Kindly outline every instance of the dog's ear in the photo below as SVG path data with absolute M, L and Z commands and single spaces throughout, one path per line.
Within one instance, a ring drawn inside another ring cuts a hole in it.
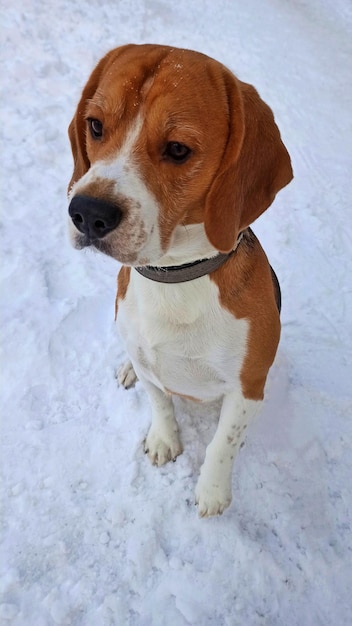
M 225 79 L 229 108 L 229 127 L 227 143 L 221 164 L 217 172 L 207 197 L 205 217 L 205 228 L 208 239 L 220 251 L 227 252 L 233 249 L 239 233 L 263 213 L 273 201 L 277 192 L 291 181 L 293 175 L 289 155 L 282 141 L 271 110 L 261 99 L 253 87 L 236 79 L 229 71 L 225 70 Z
M 122 46 L 111 51 L 103 57 L 93 71 L 83 91 L 74 116 L 69 126 L 68 131 L 74 162 L 74 171 L 68 187 L 69 192 L 74 183 L 78 181 L 90 168 L 90 163 L 86 149 L 86 128 L 85 113 L 88 100 L 92 98 L 98 87 L 101 77 L 109 65 L 114 62 L 121 52 L 121 51 L 130 46 Z

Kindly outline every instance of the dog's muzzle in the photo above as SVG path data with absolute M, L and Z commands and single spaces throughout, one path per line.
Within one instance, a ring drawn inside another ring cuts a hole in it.
M 68 211 L 74 225 L 80 233 L 84 234 L 90 242 L 102 238 L 117 227 L 121 220 L 122 216 L 122 212 L 119 207 L 112 203 L 101 199 L 81 195 L 77 195 L 71 200 Z

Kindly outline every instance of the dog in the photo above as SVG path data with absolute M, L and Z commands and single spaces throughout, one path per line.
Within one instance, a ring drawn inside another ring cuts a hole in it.
M 127 388 L 139 378 L 149 398 L 152 412 L 151 426 L 143 446 L 152 463 L 160 466 L 181 454 L 182 447 L 172 399 L 176 395 L 202 402 L 222 398 L 218 428 L 206 451 L 195 492 L 200 517 L 222 514 L 231 502 L 232 465 L 245 436 L 245 429 L 262 404 L 267 375 L 276 353 L 280 335 L 280 291 L 277 279 L 250 224 L 271 205 L 277 192 L 291 181 L 293 176 L 289 155 L 283 143 L 271 109 L 263 102 L 254 87 L 237 79 L 224 65 L 200 53 L 166 46 L 129 44 L 110 51 L 97 65 L 85 86 L 69 130 L 75 169 L 69 185 L 69 219 L 72 242 L 77 250 L 91 246 L 123 263 L 118 275 L 116 320 L 130 360 L 119 370 L 119 382 Z

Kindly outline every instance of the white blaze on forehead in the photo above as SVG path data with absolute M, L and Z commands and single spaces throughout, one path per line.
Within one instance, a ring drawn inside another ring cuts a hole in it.
M 157 240 L 149 242 L 153 249 L 160 248 L 159 231 L 158 225 L 159 217 L 159 206 L 157 200 L 149 190 L 139 171 L 138 160 L 133 155 L 133 150 L 138 139 L 143 125 L 143 118 L 139 115 L 129 130 L 125 140 L 116 157 L 111 159 L 107 162 L 100 163 L 98 175 L 106 179 L 115 181 L 115 190 L 118 195 L 123 196 L 130 201 L 132 206 L 130 210 L 134 217 L 138 216 L 143 224 L 143 227 L 151 237 L 153 232 Z
M 143 122 L 142 117 L 139 115 L 132 126 L 128 130 L 125 140 L 120 148 L 116 157 L 114 156 L 106 161 L 100 162 L 104 172 L 99 175 L 112 180 L 116 180 L 120 177 L 124 178 L 127 170 L 127 173 L 132 166 L 133 160 L 132 155 L 133 149 L 139 137 Z M 123 182 L 123 180 L 118 182 Z

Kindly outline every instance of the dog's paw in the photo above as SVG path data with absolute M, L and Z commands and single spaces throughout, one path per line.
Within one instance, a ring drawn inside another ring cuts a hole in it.
M 144 443 L 144 450 L 153 465 L 161 466 L 170 461 L 175 461 L 177 456 L 182 453 L 182 445 L 177 431 L 166 431 L 162 432 L 154 430 L 152 426 Z
M 127 389 L 133 386 L 138 379 L 136 375 L 131 361 L 127 361 L 118 369 L 116 373 L 116 377 L 118 384 L 122 386 Z
M 196 502 L 198 506 L 198 513 L 200 517 L 208 517 L 222 514 L 226 508 L 228 508 L 231 503 L 232 498 L 231 487 L 231 480 L 224 480 L 224 477 L 218 479 L 214 478 L 206 479 L 201 474 L 198 480 L 195 492 Z

